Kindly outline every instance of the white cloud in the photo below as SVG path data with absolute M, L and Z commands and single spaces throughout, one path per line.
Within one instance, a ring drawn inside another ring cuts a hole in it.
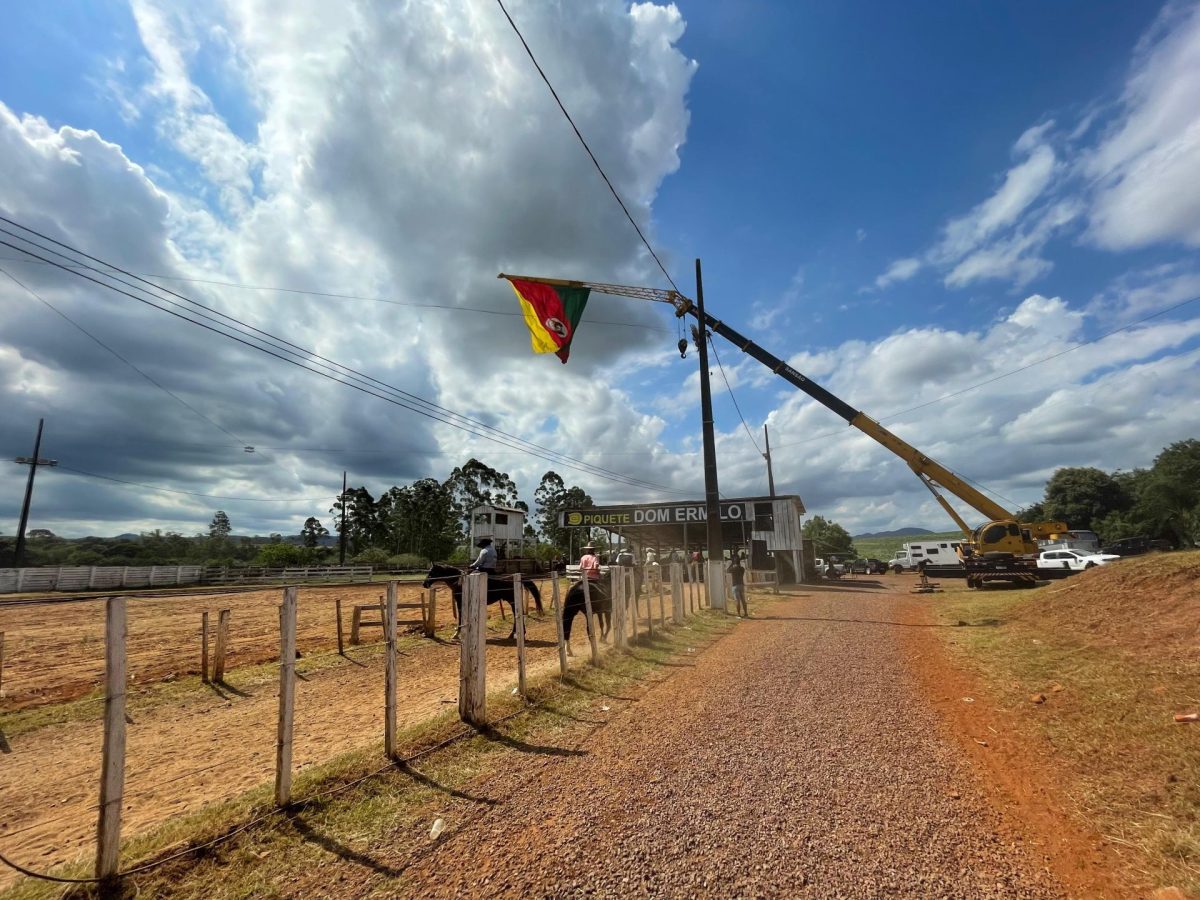
M 915 276 L 920 270 L 922 265 L 921 260 L 914 258 L 902 258 L 891 263 L 882 275 L 876 278 L 874 284 L 877 289 L 884 289 L 892 284 L 908 280 Z
M 945 226 L 943 237 L 931 252 L 932 260 L 944 264 L 958 260 L 975 250 L 998 231 L 1016 223 L 1020 217 L 1043 193 L 1050 184 L 1056 170 L 1056 155 L 1047 144 L 1030 145 L 1030 135 L 1041 139 L 1044 129 L 1032 129 L 1019 139 L 1015 149 L 1024 149 L 1029 155 L 1025 160 L 1008 171 L 1002 184 L 993 195 L 963 216 L 952 220 Z
M 1162 242 L 1177 242 L 1200 247 L 1200 5 L 1169 2 L 1154 27 L 1140 43 L 1121 100 L 1120 113 L 1099 144 L 1084 160 L 1082 170 L 1095 184 L 1088 236 L 1104 249 L 1121 250 Z
M 127 95 L 165 143 L 197 164 L 196 174 L 158 179 L 100 136 L 0 110 L 0 204 L 14 217 L 135 271 L 187 275 L 515 312 L 511 293 L 494 278 L 500 269 L 655 284 L 651 264 L 496 8 L 447 2 L 418 4 L 400 14 L 388 3 L 320 4 L 231 3 L 224 9 L 138 0 L 134 12 L 153 75 L 148 86 L 129 86 Z M 346 453 L 261 452 L 252 456 L 81 337 L 64 332 L 49 313 L 11 284 L 0 284 L 5 417 L 0 438 L 23 447 L 27 424 L 46 411 L 48 443 L 78 467 L 146 483 L 238 496 L 319 496 L 339 482 L 342 467 L 373 490 L 424 475 L 444 477 L 471 452 L 510 472 L 529 495 L 542 472 L 553 466 L 600 498 L 633 490 L 483 441 L 322 380 L 40 267 L 20 266 L 30 284 L 227 429 L 259 447 L 346 448 Z M 624 355 L 635 360 L 661 339 L 645 329 L 586 324 L 590 317 L 662 328 L 655 307 L 617 298 L 594 298 L 566 368 L 550 357 L 531 357 L 520 317 L 457 313 L 171 282 L 183 292 L 395 385 L 556 449 L 671 487 L 698 484 L 697 470 L 663 460 L 662 421 L 621 392 L 598 390 Z M 653 237 L 651 203 L 663 179 L 677 168 L 688 123 L 686 94 L 695 65 L 674 46 L 685 25 L 676 7 L 593 0 L 561 9 L 516 5 L 512 11 L 635 217 Z M 153 505 L 117 486 L 48 478 L 39 493 L 39 515 L 64 531 L 107 520 L 198 530 L 217 501 L 158 494 Z M 251 140 L 238 137 L 191 75 L 197 60 L 224 56 L 258 122 Z M 238 530 L 288 531 L 329 504 L 229 506 Z M 46 408 L 46 372 L 59 401 Z

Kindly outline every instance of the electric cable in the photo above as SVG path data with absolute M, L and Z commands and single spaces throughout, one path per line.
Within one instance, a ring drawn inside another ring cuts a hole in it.
M 289 287 L 251 284 L 224 280 L 154 273 L 137 272 L 132 274 L 145 279 L 156 279 L 248 290 L 292 294 L 321 298 L 380 303 L 398 306 L 449 312 L 465 312 L 523 318 L 524 314 L 520 312 L 457 305 L 397 300 L 390 298 Z M 584 318 L 580 324 L 635 328 L 669 334 L 672 330 L 642 323 Z M 33 264 L 44 264 L 39 261 L 16 257 L 0 257 L 0 261 Z
M 721 363 L 717 349 L 716 344 L 711 335 L 707 335 L 710 348 L 713 352 L 715 361 L 717 362 L 718 368 L 742 425 L 755 450 L 762 456 L 763 452 L 757 443 L 745 420 L 735 395 Z
M 676 293 L 681 293 L 659 257 L 634 219 L 614 186 L 564 105 L 557 92 L 534 55 L 526 40 L 504 5 L 503 0 L 497 0 L 498 5 L 557 104 L 597 170 L 646 248 Z
M 0 268 L 0 274 L 3 274 L 33 297 L 50 309 L 102 348 L 107 351 L 157 388 L 190 411 L 233 439 L 239 441 L 241 446 L 247 446 L 248 442 L 219 424 L 174 393 L 117 351 L 90 332 L 27 285 L 22 282 L 5 269 Z
M 264 498 L 232 497 L 185 490 L 168 488 L 120 479 L 67 466 L 60 464 L 54 468 L 75 474 L 125 485 L 166 493 L 187 495 L 229 501 L 254 502 L 321 502 L 338 499 L 340 495 L 313 497 L 279 498 Z
M 215 324 L 210 325 L 154 303 L 142 296 L 137 295 L 9 242 L 0 240 L 0 244 L 101 286 L 296 366 L 468 433 L 584 473 L 632 486 L 673 493 L 686 493 L 663 485 L 615 472 L 520 438 L 392 386 L 241 321 L 168 289 L 146 282 L 156 289 L 163 291 L 277 342 L 261 346 L 268 341 L 218 321 L 210 316 L 190 310 L 186 311 Z M 89 266 L 82 266 L 130 288 L 149 295 L 159 302 L 180 308 L 179 304 L 153 292 L 129 283 Z M 0 219 L 87 258 L 110 265 L 0 215 Z M 21 235 L 0 229 L 3 233 L 57 256 L 64 256 Z M 401 400 L 378 392 L 371 383 L 405 398 Z M 322 360 L 332 372 L 312 367 L 319 365 L 311 359 Z M 452 419 L 460 419 L 470 423 L 470 427 Z

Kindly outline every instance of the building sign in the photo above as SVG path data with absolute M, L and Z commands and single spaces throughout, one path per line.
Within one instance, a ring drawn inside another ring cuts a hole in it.
M 706 523 L 706 509 L 704 503 L 683 503 L 672 505 L 600 507 L 560 511 L 559 521 L 560 527 L 588 527 L 615 528 L 667 524 Z M 748 520 L 748 504 L 737 502 L 722 502 L 720 508 L 722 521 L 744 522 Z

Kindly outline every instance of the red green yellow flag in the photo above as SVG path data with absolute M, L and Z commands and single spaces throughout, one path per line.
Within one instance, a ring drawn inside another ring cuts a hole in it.
M 515 278 L 508 278 L 520 302 L 526 324 L 531 334 L 532 349 L 537 353 L 555 352 L 563 363 L 567 362 L 572 340 L 590 293 L 589 288 L 561 286 Z

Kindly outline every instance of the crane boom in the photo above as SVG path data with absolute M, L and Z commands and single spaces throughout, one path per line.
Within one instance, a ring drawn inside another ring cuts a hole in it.
M 931 458 L 755 342 L 706 312 L 702 316 L 691 300 L 675 291 L 588 282 L 506 275 L 502 273 L 499 278 L 522 278 L 547 284 L 591 289 L 601 293 L 620 295 L 672 304 L 677 316 L 691 315 L 700 322 L 701 327 L 720 335 L 783 379 L 844 419 L 847 423 L 903 459 L 968 538 L 964 555 L 968 584 L 976 588 L 988 580 L 1036 581 L 1036 566 L 1032 558 L 1038 551 L 1038 538 L 1052 538 L 1067 531 L 1069 526 L 1061 522 L 1022 523 L 1011 513 L 951 470 Z M 962 501 L 987 519 L 986 523 L 973 530 L 942 495 L 939 488 Z
M 1012 514 L 952 471 L 912 446 L 861 411 L 854 408 L 776 356 L 706 312 L 703 324 L 767 367 L 774 373 L 841 417 L 849 424 L 902 458 L 919 477 L 930 480 L 965 503 L 990 520 L 1012 519 Z M 676 309 L 699 319 L 698 311 L 685 297 Z M 961 525 L 962 521 L 955 513 L 954 518 Z

